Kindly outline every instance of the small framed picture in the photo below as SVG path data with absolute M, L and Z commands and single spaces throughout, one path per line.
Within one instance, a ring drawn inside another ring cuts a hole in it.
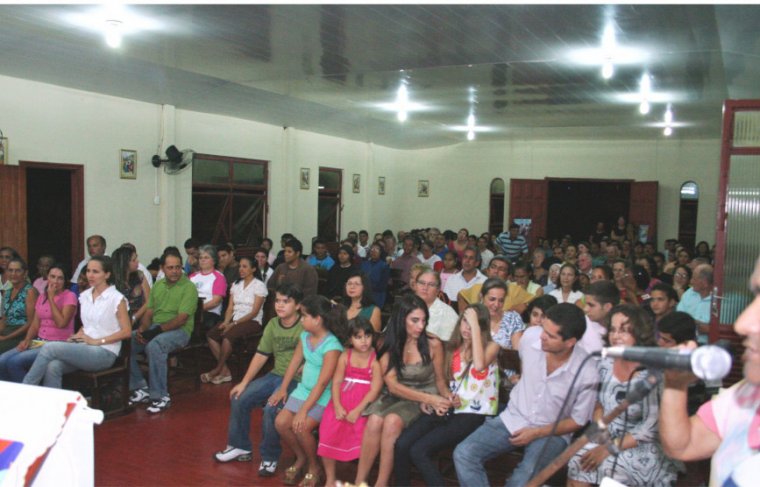
M 378 194 L 381 195 L 385 195 L 385 177 L 378 177 Z
M 9 159 L 8 154 L 8 137 L 0 137 L 0 165 L 5 165 Z
M 427 180 L 418 180 L 418 197 L 428 197 L 429 195 L 429 181 Z
M 137 153 L 135 150 L 129 150 L 121 149 L 120 152 L 119 165 L 120 179 L 136 179 Z
M 300 171 L 300 189 L 304 190 L 308 190 L 310 187 L 310 169 L 308 168 L 301 168 Z
M 352 185 L 353 194 L 354 193 L 360 193 L 360 175 L 358 174 L 353 174 Z

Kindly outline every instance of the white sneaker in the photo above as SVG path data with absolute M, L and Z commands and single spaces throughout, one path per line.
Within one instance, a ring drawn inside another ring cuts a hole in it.
M 242 462 L 247 461 L 251 461 L 252 457 L 251 452 L 245 450 L 230 446 L 228 446 L 225 450 L 214 453 L 214 458 L 217 462 L 224 463 L 235 461 Z
M 278 463 L 277 461 L 262 461 L 259 467 L 258 472 L 259 477 L 270 477 L 275 475 Z
M 137 389 L 133 391 L 129 398 L 129 405 L 131 406 L 135 404 L 142 403 L 148 403 L 150 399 L 149 393 L 147 388 L 143 388 L 141 389 Z
M 148 413 L 155 414 L 159 413 L 170 407 L 171 401 L 169 396 L 165 396 L 160 399 L 151 401 L 151 404 L 146 410 Z

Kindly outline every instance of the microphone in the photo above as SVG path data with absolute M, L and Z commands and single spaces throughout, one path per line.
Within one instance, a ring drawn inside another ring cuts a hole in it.
M 622 358 L 629 361 L 638 362 L 647 366 L 662 369 L 671 369 L 688 370 L 701 379 L 708 381 L 720 380 L 730 372 L 732 364 L 731 354 L 725 349 L 715 345 L 706 345 L 693 350 L 664 349 L 658 347 L 618 346 L 602 348 L 601 357 Z

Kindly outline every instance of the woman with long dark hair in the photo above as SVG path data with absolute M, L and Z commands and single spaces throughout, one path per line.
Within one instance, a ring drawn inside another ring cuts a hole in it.
M 147 308 L 148 300 L 150 292 L 150 287 L 146 279 L 138 269 L 139 262 L 136 251 L 128 247 L 120 247 L 113 252 L 111 257 L 113 266 L 113 273 L 116 289 L 126 297 L 128 302 L 128 310 L 133 327 L 137 325 Z
M 359 316 L 366 318 L 372 325 L 376 333 L 381 331 L 381 313 L 380 309 L 374 302 L 371 286 L 368 278 L 366 274 L 356 268 L 348 277 L 344 286 L 342 302 L 347 309 L 347 317 L 349 320 Z
M 48 268 L 48 273 L 45 277 L 46 286 L 43 293 L 36 299 L 34 316 L 24 338 L 16 347 L 0 355 L 0 380 L 10 381 L 20 383 L 32 365 L 42 346 L 49 341 L 66 341 L 74 332 L 74 317 L 77 306 L 77 296 L 65 287 L 69 281 L 61 264 L 55 263 Z
M 131 336 L 131 330 L 126 299 L 114 286 L 113 270 L 111 258 L 106 256 L 95 256 L 86 265 L 86 276 L 89 286 L 79 297 L 83 327 L 65 342 L 50 342 L 43 346 L 29 372 L 24 378 L 23 383 L 35 385 L 41 383 L 46 387 L 61 388 L 63 374 L 77 370 L 96 371 L 105 369 L 113 365 L 121 349 L 121 341 Z
M 495 415 L 498 407 L 498 369 L 496 361 L 501 346 L 492 340 L 490 326 L 490 313 L 485 305 L 477 303 L 471 305 L 461 314 L 446 348 L 446 368 L 452 393 L 452 410 L 450 415 L 444 417 L 436 415 L 423 415 L 403 432 L 396 443 L 394 458 L 395 485 L 410 485 L 410 467 L 413 462 L 428 486 L 445 486 L 445 481 L 438 468 L 437 453 L 454 447 L 482 424 L 486 417 Z
M 269 255 L 267 250 L 263 248 L 255 249 L 254 258 L 256 262 L 257 266 L 257 270 L 255 273 L 255 277 L 266 285 L 269 279 L 274 272 L 269 263 L 268 255 Z
M 408 293 L 395 303 L 387 328 L 384 342 L 378 354 L 385 384 L 384 393 L 363 412 L 369 416 L 364 433 L 356 480 L 357 486 L 365 481 L 376 458 L 380 453 L 380 463 L 376 486 L 387 486 L 393 468 L 394 444 L 404 428 L 416 420 L 423 413 L 445 415 L 451 405 L 444 369 L 444 357 L 443 346 L 439 340 L 428 340 L 425 331 L 429 317 L 427 304 L 419 297 Z

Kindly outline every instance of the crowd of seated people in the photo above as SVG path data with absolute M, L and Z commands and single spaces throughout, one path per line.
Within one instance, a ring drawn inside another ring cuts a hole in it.
M 233 381 L 227 362 L 236 341 L 261 334 L 259 345 L 241 382 L 232 386 L 228 445 L 213 455 L 217 462 L 250 461 L 253 457 L 249 412 L 263 406 L 258 473 L 263 476 L 277 475 L 283 440 L 298 456 L 293 464 L 280 469 L 285 484 L 319 485 L 322 455 L 329 480 L 335 478 L 335 461 L 359 460 L 356 482 L 367 481 L 375 460 L 380 461 L 376 485 L 406 485 L 413 464 L 429 486 L 441 482 L 436 455 L 453 447 L 456 472 L 462 485 L 489 484 L 484 461 L 514 448 L 525 452 L 508 483 L 520 486 L 567 445 L 571 435 L 615 405 L 618 390 L 646 377 L 636 363 L 608 358 L 579 369 L 587 355 L 606 345 L 669 346 L 706 337 L 705 305 L 712 289 L 711 248 L 703 241 L 692 252 L 670 239 L 661 253 L 653 243 L 633 241 L 630 225 L 621 218 L 608 234 L 600 226 L 584 240 L 537 238 L 532 246 L 515 225 L 500 235 L 422 229 L 377 233 L 371 242 L 367 231 L 351 232 L 329 252 L 326 241 L 313 239 L 310 253 L 293 234 L 283 234 L 279 253 L 268 238 L 241 256 L 231 243 L 214 246 L 190 238 L 184 243 L 185 255 L 171 246 L 148 269 L 140 264 L 134 244 L 124 244 L 107 257 L 105 237 L 88 237 L 88 257 L 78 266 L 68 291 L 66 270 L 48 254 L 39 259 L 36 276 L 29 276 L 27 265 L 12 248 L 0 247 L 0 310 L 0 379 L 60 388 L 62 375 L 73 370 L 97 370 L 111 366 L 123 340 L 132 338 L 131 402 L 158 414 L 170 407 L 165 356 L 186 344 L 195 327 L 201 327 L 216 365 L 200 377 L 203 383 L 218 385 Z M 596 484 L 605 476 L 644 485 L 674 483 L 677 464 L 666 458 L 657 440 L 657 405 L 660 392 L 657 388 L 616 427 L 612 447 L 589 445 L 571 460 L 568 479 L 572 485 Z M 501 350 L 517 350 L 522 362 L 522 373 L 498 371 L 497 358 Z M 569 383 L 576 371 L 582 374 L 556 428 L 552 426 Z M 514 386 L 505 410 L 495 400 L 501 380 Z M 150 365 L 147 381 L 134 359 L 144 352 Z M 271 356 L 275 367 L 263 377 L 259 374 Z M 344 427 L 352 440 L 326 432 Z M 202 321 L 194 323 L 195 305 L 203 306 Z M 74 317 L 78 312 L 82 326 L 75 331 Z M 551 401 L 542 394 L 555 390 Z

